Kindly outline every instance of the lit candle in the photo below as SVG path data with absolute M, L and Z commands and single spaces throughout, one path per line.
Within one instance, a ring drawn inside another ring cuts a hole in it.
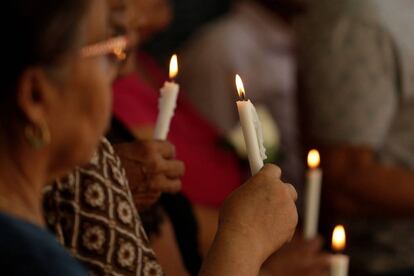
M 346 243 L 346 236 L 344 227 L 341 224 L 335 227 L 332 238 L 332 249 L 338 254 L 332 255 L 331 260 L 330 272 L 330 276 L 348 276 L 349 260 L 349 256 L 340 253 L 345 249 Z
M 177 55 L 173 55 L 171 59 L 170 66 L 170 81 L 165 81 L 164 86 L 160 89 L 159 108 L 159 112 L 154 131 L 153 139 L 162 140 L 166 140 L 168 135 L 169 130 L 171 121 L 175 111 L 177 99 L 179 91 L 179 86 L 174 80 L 178 73 L 178 66 Z
M 250 100 L 246 99 L 246 95 L 243 83 L 239 75 L 236 75 L 236 84 L 240 99 L 237 103 L 237 106 L 244 138 L 250 166 L 251 172 L 254 176 L 264 165 L 263 160 L 267 159 L 266 155 L 266 151 L 263 144 L 263 135 L 261 125 L 257 115 L 256 109 Z
M 319 167 L 320 161 L 320 156 L 318 150 L 311 150 L 308 155 L 308 163 L 309 169 L 307 172 L 307 183 L 305 189 L 305 203 L 304 226 L 304 239 L 309 240 L 315 238 L 317 234 L 318 230 L 319 209 L 320 203 L 321 184 L 322 176 L 322 171 Z

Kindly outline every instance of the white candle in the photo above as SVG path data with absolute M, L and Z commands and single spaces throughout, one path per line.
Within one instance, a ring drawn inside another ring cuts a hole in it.
M 316 150 L 311 150 L 308 155 L 308 163 L 309 169 L 307 172 L 307 181 L 305 189 L 305 203 L 304 226 L 304 237 L 307 241 L 316 237 L 318 232 L 319 209 L 320 203 L 321 186 L 322 174 L 322 170 L 319 168 L 320 160 L 319 152 Z
M 343 254 L 337 253 L 339 254 L 332 255 L 331 258 L 330 272 L 330 276 L 347 276 L 349 267 L 349 256 Z M 341 224 L 335 227 L 332 238 L 332 247 L 334 251 L 340 252 L 345 249 L 346 241 L 346 236 L 344 227 Z
M 169 130 L 171 121 L 175 111 L 177 99 L 179 91 L 179 85 L 174 82 L 174 79 L 178 73 L 178 65 L 177 56 L 173 55 L 171 59 L 170 66 L 170 77 L 171 81 L 166 81 L 164 85 L 160 90 L 159 107 L 159 112 L 154 131 L 153 138 L 159 140 L 166 140 L 168 135 Z
M 237 106 L 244 138 L 250 166 L 252 175 L 256 174 L 264 165 L 263 161 L 266 157 L 265 149 L 263 143 L 263 136 L 260 121 L 258 118 L 255 108 L 251 101 L 245 99 L 245 92 L 243 84 L 241 79 L 239 75 L 236 75 L 236 83 L 238 92 L 241 100 L 237 101 Z

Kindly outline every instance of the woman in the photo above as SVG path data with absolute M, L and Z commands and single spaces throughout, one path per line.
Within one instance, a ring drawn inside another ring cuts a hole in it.
M 178 101 L 178 108 L 176 109 L 169 135 L 169 139 L 177 147 L 177 156 L 186 163 L 186 173 L 183 178 L 183 190 L 193 203 L 218 209 L 229 194 L 242 183 L 242 175 L 236 154 L 223 147 L 219 147 L 220 135 L 216 128 L 207 122 L 193 107 L 187 100 L 184 93 L 180 93 Z M 152 133 L 158 112 L 158 102 L 159 90 L 168 76 L 149 55 L 141 51 L 131 54 L 131 65 L 133 73 L 117 80 L 114 84 L 114 114 L 140 138 L 152 138 Z M 136 34 L 140 37 L 140 43 L 145 43 L 156 34 L 164 30 L 170 23 L 172 16 L 171 4 L 166 0 L 149 1 L 133 0 L 135 4 L 137 22 L 133 22 Z M 201 173 L 205 175 L 201 178 Z
M 60 1 L 46 0 L 18 0 L 5 2 L 2 8 L 8 12 L 7 22 L 2 22 L 1 27 L 2 34 L 8 39 L 9 43 L 2 43 L 3 65 L 7 68 L 1 80 L 0 148 L 2 153 L 0 157 L 0 234 L 1 273 L 7 275 L 87 275 L 83 268 L 70 257 L 57 243 L 52 235 L 45 231 L 41 204 L 44 185 L 53 178 L 89 160 L 106 128 L 110 112 L 111 99 L 110 84 L 115 76 L 117 66 L 112 58 L 104 53 L 95 56 L 90 46 L 108 39 L 107 16 L 106 6 L 101 4 L 101 0 L 64 0 Z
M 135 203 L 140 209 L 142 205 L 153 204 L 156 197 L 150 193 L 146 193 L 144 198 L 142 191 L 148 185 L 159 187 L 163 190 L 173 192 L 180 188 L 180 177 L 185 169 L 181 161 L 174 160 L 174 147 L 167 142 L 155 141 L 137 141 L 119 144 L 121 140 L 132 140 L 121 131 L 113 131 L 116 126 L 112 124 L 111 133 L 119 136 L 111 135 L 110 140 L 117 143 L 114 147 L 103 137 L 93 158 L 86 164 L 73 170 L 70 174 L 61 177 L 48 186 L 44 195 L 44 210 L 48 228 L 55 234 L 61 244 L 71 252 L 73 257 L 80 261 L 93 275 L 163 275 L 162 269 L 157 263 L 154 253 L 149 246 L 148 240 L 141 221 L 134 204 Z M 125 33 L 125 24 L 126 12 L 125 1 L 119 0 L 106 1 L 109 5 L 109 20 L 112 34 L 117 35 Z M 144 175 L 144 167 L 149 174 Z M 129 45 L 131 40 L 128 35 Z M 137 190 L 139 195 L 137 199 Z
M 217 225 L 218 208 L 230 192 L 241 183 L 240 174 L 234 155 L 216 145 L 219 137 L 218 131 L 201 117 L 189 103 L 181 92 L 169 137 L 176 146 L 178 156 L 186 163 L 186 174 L 183 179 L 183 185 L 184 191 L 196 205 L 196 212 L 199 224 L 201 247 L 203 254 L 207 252 L 214 237 Z M 131 55 L 132 62 L 129 64 L 134 72 L 117 80 L 114 86 L 114 114 L 119 118 L 139 137 L 151 137 L 152 128 L 157 116 L 158 90 L 166 79 L 165 74 L 149 56 L 141 52 L 137 56 Z M 321 252 L 322 244 L 320 240 L 304 241 L 298 237 L 294 242 L 270 259 L 262 273 L 266 270 L 267 274 L 296 275 L 323 275 L 328 265 L 327 256 Z M 140 42 L 145 42 L 156 33 L 166 28 L 171 19 L 171 9 L 169 1 L 165 0 L 150 1 L 134 0 L 135 4 L 136 21 L 131 24 L 140 38 Z M 180 261 L 171 256 L 175 246 L 165 238 L 169 236 L 168 229 L 165 222 L 163 226 L 161 239 L 152 239 L 152 245 L 162 266 L 169 275 L 182 275 Z M 307 260 L 298 265 L 297 259 Z

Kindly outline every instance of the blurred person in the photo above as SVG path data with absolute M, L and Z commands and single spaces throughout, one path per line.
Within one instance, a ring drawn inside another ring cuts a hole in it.
M 169 173 L 165 179 L 167 184 L 148 183 L 152 179 L 163 180 L 158 175 L 153 173 L 151 167 L 158 163 L 161 159 L 150 159 L 151 155 L 145 157 L 150 160 L 141 159 L 138 163 L 129 148 L 125 147 L 124 151 L 119 153 L 127 172 L 132 170 L 132 176 L 137 173 L 136 165 L 144 177 L 140 180 L 147 183 L 136 182 L 139 187 L 133 189 L 134 200 L 139 209 L 144 226 L 159 260 L 165 272 L 170 275 L 181 275 L 189 273 L 194 276 L 199 272 L 201 265 L 201 260 L 198 243 L 198 226 L 190 201 L 176 188 L 181 187 L 181 182 L 174 181 L 175 177 Z M 131 28 L 127 28 L 130 37 L 139 37 L 139 42 L 146 41 L 158 27 L 171 19 L 170 6 L 164 5 L 164 1 L 130 1 L 127 12 Z M 115 124 L 110 133 L 117 135 L 122 142 L 135 140 L 130 131 L 125 128 L 124 122 L 119 121 L 115 115 L 114 120 Z M 136 68 L 136 58 L 134 50 L 119 73 L 125 76 Z M 161 144 L 166 142 L 158 141 L 151 141 L 153 136 L 143 136 L 148 146 L 155 143 Z M 177 184 L 172 191 L 169 187 L 168 182 Z M 147 110 L 148 106 L 141 102 L 142 109 Z M 170 170 L 175 167 L 167 166 Z M 149 19 L 147 15 L 152 15 Z
M 401 271 L 411 269 L 410 276 L 414 267 L 412 234 L 414 230 L 413 210 L 414 184 L 414 126 L 412 122 L 414 111 L 413 99 L 414 95 L 414 33 L 411 27 L 413 20 L 414 2 L 405 0 L 388 1 L 384 0 L 371 0 L 367 1 L 349 0 L 343 1 L 321 0 L 308 3 L 308 13 L 298 20 L 300 53 L 299 60 L 302 88 L 303 116 L 309 146 L 321 148 L 324 173 L 324 209 L 329 220 L 328 228 L 335 222 L 340 221 L 347 224 L 350 236 L 349 252 L 352 256 L 351 267 L 355 275 L 380 275 L 384 273 L 396 276 Z
M 172 123 L 169 136 L 169 140 L 175 145 L 178 158 L 186 163 L 186 173 L 182 179 L 183 191 L 195 205 L 195 211 L 200 223 L 201 249 L 205 255 L 212 241 L 217 227 L 218 215 L 218 209 L 227 196 L 242 183 L 242 176 L 236 155 L 232 152 L 218 146 L 219 136 L 216 130 L 198 114 L 188 102 L 184 95 L 180 93 L 178 104 Z M 133 72 L 117 80 L 114 85 L 114 115 L 124 124 L 140 139 L 151 139 L 153 129 L 158 113 L 158 103 L 159 89 L 167 78 L 166 74 L 150 56 L 139 50 L 136 55 L 131 54 Z M 138 13 L 144 15 L 140 20 L 137 16 L 133 26 L 134 30 L 143 42 L 157 32 L 165 28 L 171 20 L 171 7 L 168 1 L 163 0 L 152 2 L 138 0 L 135 7 Z M 166 260 L 171 260 L 167 253 Z
M 235 103 L 238 98 L 234 81 L 235 74 L 240 74 L 244 82 L 248 98 L 257 105 L 265 106 L 276 123 L 280 131 L 280 146 L 278 162 L 284 172 L 283 179 L 301 186 L 303 170 L 298 129 L 296 101 L 296 64 L 295 41 L 291 23 L 292 17 L 301 10 L 301 5 L 281 0 L 248 0 L 235 2 L 232 11 L 228 14 L 204 27 L 193 36 L 181 52 L 181 71 L 179 78 L 186 95 L 201 114 L 225 136 L 235 128 L 239 121 Z M 300 194 L 302 188 L 298 187 Z
M 195 32 L 202 26 L 229 11 L 232 0 L 211 0 L 207 1 L 199 0 L 172 0 L 171 3 L 173 10 L 173 18 L 171 23 L 166 29 L 159 33 L 155 34 L 153 39 L 145 43 L 144 48 L 155 57 L 160 64 L 168 64 L 172 54 L 182 47 L 191 36 Z
M 227 193 L 218 195 L 214 188 L 218 185 L 229 185 L 229 177 L 225 178 L 218 171 L 223 172 L 230 171 L 229 165 L 225 168 L 208 164 L 225 156 L 215 145 L 219 136 L 210 125 L 201 118 L 191 107 L 181 94 L 170 132 L 171 141 L 177 146 L 177 156 L 186 163 L 186 175 L 190 174 L 192 178 L 188 177 L 183 179 L 184 189 L 195 203 L 218 207 Z M 137 137 L 151 138 L 153 127 L 158 111 L 157 106 L 159 89 L 167 78 L 160 68 L 149 56 L 139 51 L 135 64 L 135 72 L 120 79 L 115 83 L 114 100 L 114 114 L 133 131 Z M 301 241 L 292 249 L 284 251 L 293 253 L 286 253 L 274 258 L 274 262 L 269 261 L 269 271 L 289 271 L 293 275 L 302 275 L 303 271 L 313 273 L 316 267 L 316 275 L 323 275 L 327 265 L 326 255 L 320 254 L 321 245 L 314 241 L 308 243 Z M 167 1 L 155 2 L 137 1 L 137 7 L 146 17 L 136 24 L 138 33 L 143 33 L 142 38 L 148 38 L 156 30 L 164 28 L 171 18 L 166 12 L 169 6 Z M 217 213 L 197 205 L 196 210 L 199 219 L 202 244 L 205 253 L 210 246 L 217 226 Z M 158 257 L 163 253 L 166 259 L 160 262 L 176 263 L 171 261 L 173 256 L 161 246 L 157 252 Z M 302 266 L 295 262 L 297 256 L 305 256 L 311 262 Z M 192 190 L 186 190 L 186 185 L 194 185 L 190 187 L 201 195 L 192 194 Z M 202 195 L 209 190 L 214 193 L 210 195 Z M 175 264 L 172 274 L 180 268 Z M 312 260 L 319 260 L 319 262 L 312 263 Z M 164 7 L 159 6 L 164 2 Z M 210 156 L 216 156 L 213 160 Z M 309 247 L 315 249 L 309 251 Z M 284 266 L 283 270 L 279 266 Z

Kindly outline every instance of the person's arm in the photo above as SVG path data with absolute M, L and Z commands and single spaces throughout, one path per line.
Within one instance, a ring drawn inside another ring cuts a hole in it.
M 325 200 L 338 211 L 346 215 L 352 215 L 356 214 L 363 215 L 412 215 L 414 212 L 414 189 L 413 185 L 414 181 L 414 172 L 407 169 L 401 168 L 394 166 L 386 166 L 381 164 L 376 160 L 375 155 L 372 149 L 353 146 L 343 147 L 335 146 L 337 147 L 323 149 L 322 156 L 324 164 L 324 180 L 327 185 L 325 191 Z
M 220 212 L 219 227 L 214 241 L 203 265 L 200 276 L 241 275 L 258 275 L 261 266 L 267 258 L 292 238 L 296 227 L 298 217 L 294 202 L 297 196 L 296 192 L 292 185 L 287 185 L 280 180 L 280 169 L 272 165 L 266 165 L 261 171 L 238 189 L 226 200 Z
M 319 26 L 318 33 L 314 36 L 307 36 L 308 41 L 302 41 L 307 47 L 300 58 L 303 89 L 302 93 L 305 97 L 305 114 L 307 130 L 313 140 L 311 144 L 323 148 L 322 157 L 324 172 L 324 185 L 325 197 L 340 212 L 348 214 L 368 214 L 389 212 L 401 214 L 414 212 L 414 173 L 405 168 L 388 167 L 380 163 L 377 155 L 386 140 L 397 112 L 399 92 L 398 64 L 392 37 L 381 26 L 345 17 L 335 22 L 325 22 L 326 26 Z

